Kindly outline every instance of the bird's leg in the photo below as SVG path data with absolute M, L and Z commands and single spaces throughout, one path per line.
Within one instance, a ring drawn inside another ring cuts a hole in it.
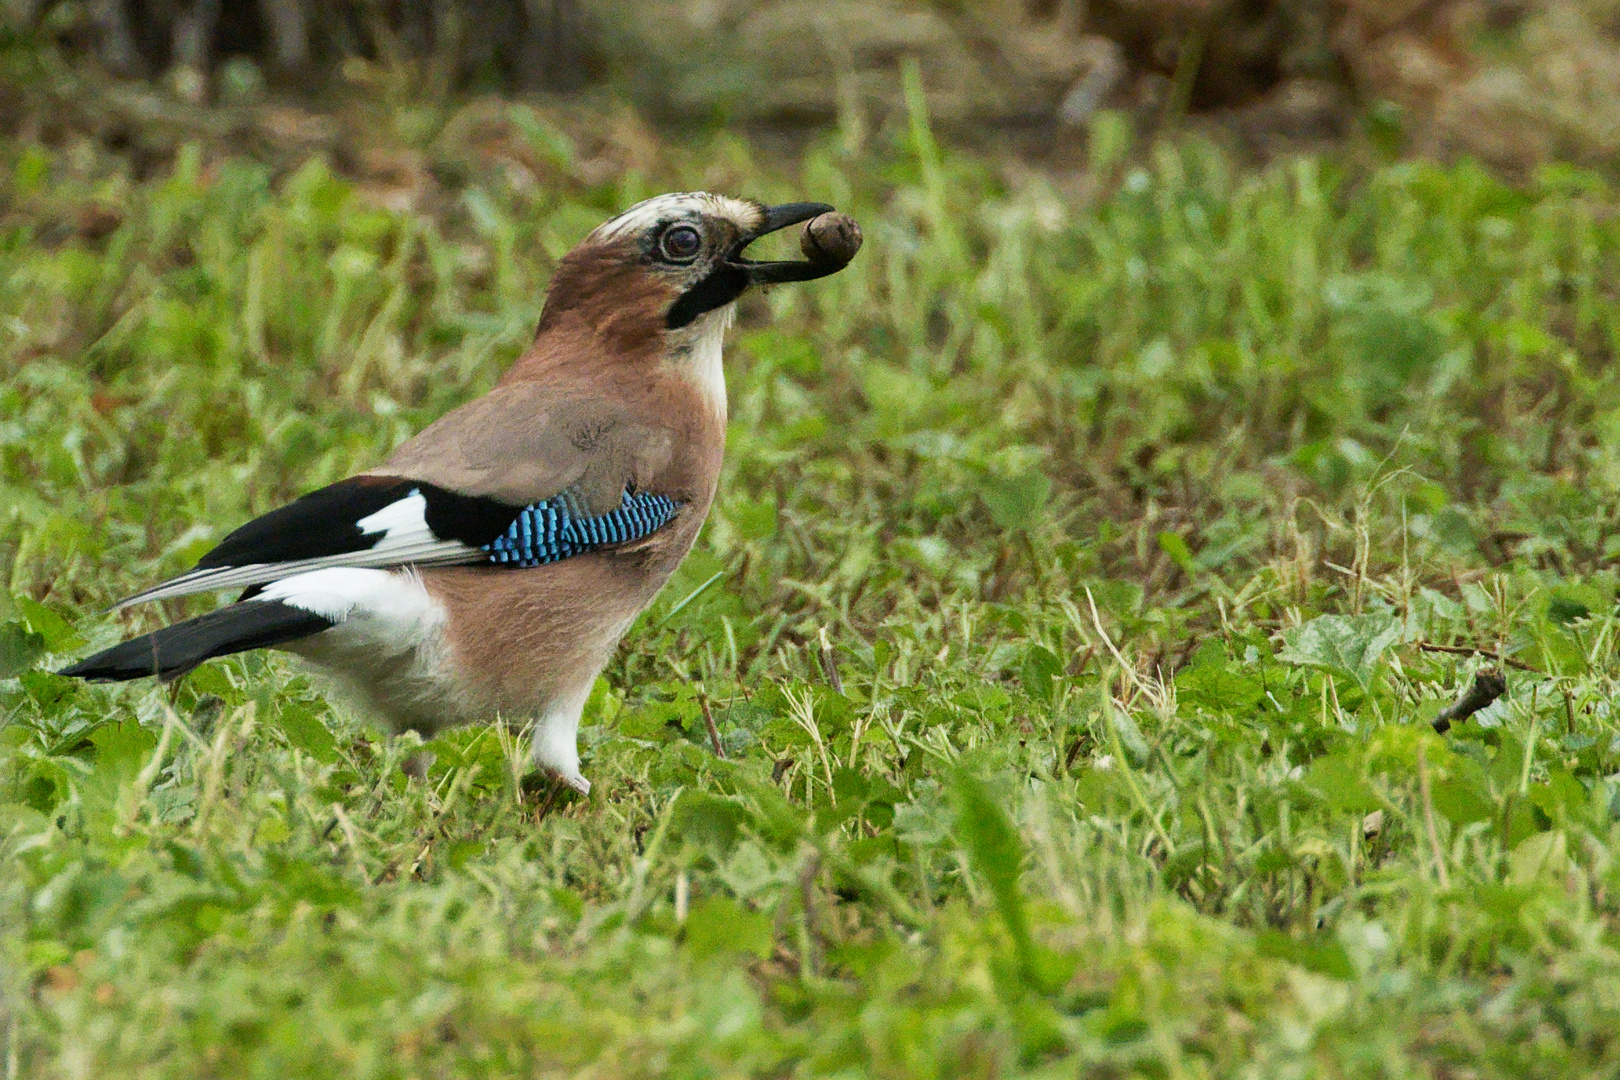
M 559 776 L 552 775 L 548 793 L 544 802 L 536 814 L 535 824 L 539 825 L 548 815 L 558 795 L 565 785 Z
M 409 778 L 423 783 L 427 780 L 430 767 L 437 756 L 429 750 L 421 750 L 408 756 L 400 764 L 401 771 Z
M 580 773 L 577 736 L 581 714 L 592 683 L 582 680 L 578 688 L 557 698 L 538 719 L 532 736 L 531 751 L 532 758 L 542 771 L 585 797 L 592 786 Z

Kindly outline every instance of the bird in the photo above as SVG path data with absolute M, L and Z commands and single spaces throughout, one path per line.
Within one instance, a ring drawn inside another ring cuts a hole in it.
M 581 770 L 576 736 L 587 696 L 621 639 L 687 555 L 716 496 L 728 415 L 721 347 L 739 298 L 751 287 L 812 280 L 842 269 L 860 246 L 859 226 L 825 202 L 774 204 L 703 192 L 677 192 L 642 201 L 600 225 L 557 263 L 531 346 L 503 373 L 491 391 L 432 422 L 371 470 L 311 492 L 234 530 L 186 572 L 119 601 L 113 609 L 214 590 L 243 590 L 234 602 L 98 652 L 58 672 L 96 682 L 179 678 L 211 658 L 272 646 L 325 668 L 366 709 L 394 728 L 432 735 L 443 728 L 490 719 L 534 725 L 530 752 L 537 766 L 584 796 L 591 789 Z M 744 249 L 764 236 L 803 222 L 802 260 L 751 260 Z

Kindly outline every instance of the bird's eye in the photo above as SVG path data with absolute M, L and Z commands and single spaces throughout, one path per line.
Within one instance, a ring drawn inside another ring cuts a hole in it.
M 701 247 L 701 236 L 695 228 L 683 225 L 669 229 L 663 235 L 660 241 L 661 251 L 666 258 L 677 261 L 686 261 L 696 257 Z

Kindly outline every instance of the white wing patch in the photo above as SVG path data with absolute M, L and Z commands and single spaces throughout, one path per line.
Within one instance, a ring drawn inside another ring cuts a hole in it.
M 425 520 L 427 501 L 419 490 L 413 489 L 408 495 L 357 521 L 357 525 L 364 535 L 385 534 L 372 550 L 376 550 L 389 546 L 402 546 L 422 538 L 435 539 Z
M 275 563 L 258 563 L 193 570 L 117 602 L 112 610 L 120 610 L 135 604 L 214 590 L 266 584 L 295 575 L 328 568 L 385 568 L 405 565 L 434 566 L 470 563 L 488 559 L 488 553 L 455 540 L 439 540 L 425 522 L 426 498 L 414 489 L 410 494 L 355 522 L 365 536 L 383 535 L 373 546 L 350 552 Z
M 414 624 L 425 618 L 433 621 L 442 618 L 442 609 L 428 595 L 419 578 L 411 572 L 344 567 L 322 569 L 286 577 L 268 585 L 254 600 L 278 601 L 341 625 L 352 618 L 373 618 L 383 623 Z

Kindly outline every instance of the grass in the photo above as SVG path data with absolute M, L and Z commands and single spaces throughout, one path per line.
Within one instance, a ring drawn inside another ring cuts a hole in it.
M 289 163 L 197 143 L 142 169 L 82 137 L 0 142 L 0 604 L 0 936 L 6 1076 L 1559 1077 L 1612 1074 L 1620 1064 L 1617 647 L 1620 193 L 1599 176 L 1556 168 L 1513 188 L 1475 167 L 1305 158 L 1247 170 L 1197 141 L 1100 159 L 1081 190 L 939 147 L 915 100 L 910 126 L 773 163 L 725 137 L 610 170 L 533 109 L 481 106 L 480 136 L 457 141 L 455 122 L 415 148 L 432 179 L 408 197 L 314 159 Z M 48 674 L 51 665 L 211 601 L 105 616 L 109 601 L 188 563 L 247 517 L 371 464 L 428 420 L 485 389 L 531 334 L 552 260 L 608 213 L 650 190 L 694 186 L 833 201 L 863 221 L 868 247 L 842 275 L 749 300 L 729 358 L 732 416 L 722 496 L 696 551 L 629 637 L 591 700 L 582 739 L 592 796 L 546 805 L 518 742 L 496 726 L 447 734 L 425 781 L 400 771 L 419 746 L 356 717 L 292 662 L 263 653 L 210 664 L 175 688 L 86 686 Z M 1429 723 L 1485 666 L 1507 663 L 1508 694 L 1442 738 Z

